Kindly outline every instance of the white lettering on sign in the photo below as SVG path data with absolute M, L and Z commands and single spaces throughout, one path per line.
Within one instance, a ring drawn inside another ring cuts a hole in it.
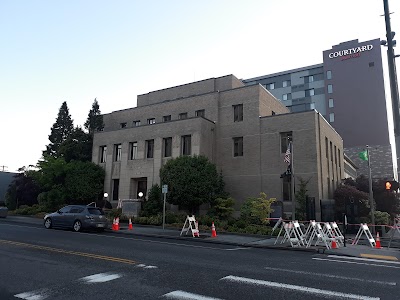
M 334 58 L 349 55 L 358 53 L 366 51 L 369 51 L 373 49 L 373 45 L 369 44 L 371 45 L 360 46 L 362 47 L 357 47 L 339 51 L 333 52 L 328 55 L 330 59 Z

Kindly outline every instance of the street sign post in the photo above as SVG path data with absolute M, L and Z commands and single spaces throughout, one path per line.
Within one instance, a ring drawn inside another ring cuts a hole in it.
M 166 195 L 168 191 L 168 185 L 164 184 L 163 186 L 162 184 L 162 191 L 164 200 L 163 203 L 163 229 L 165 229 L 165 222 L 166 206 Z

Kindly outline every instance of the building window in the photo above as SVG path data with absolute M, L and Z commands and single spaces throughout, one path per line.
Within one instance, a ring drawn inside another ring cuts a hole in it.
M 272 90 L 275 89 L 275 83 L 270 83 L 266 85 L 266 86 L 268 90 Z
M 240 105 L 233 105 L 234 118 L 234 122 L 238 122 L 243 121 L 243 104 L 238 104 Z
M 329 138 L 325 137 L 325 142 L 326 154 L 326 158 L 329 158 L 329 154 L 328 143 L 328 139 Z
M 146 140 L 146 158 L 154 158 L 154 140 Z
M 191 135 L 186 135 L 181 137 L 181 154 L 184 155 L 191 155 Z
M 187 113 L 181 113 L 180 112 L 179 117 L 180 120 L 187 119 L 188 116 Z
M 281 138 L 281 153 L 286 153 L 287 150 L 290 142 L 292 142 L 292 132 L 284 132 L 280 134 Z
M 115 144 L 114 147 L 114 161 L 121 161 L 122 145 L 120 144 Z
M 327 70 L 329 71 L 326 71 L 326 78 L 328 79 L 332 79 L 332 74 L 331 70 Z
M 334 106 L 334 102 L 333 98 L 329 98 L 328 103 L 329 108 L 333 108 Z
M 283 80 L 282 87 L 287 87 L 291 85 L 291 81 L 289 80 L 285 80 L 284 82 Z
M 203 109 L 201 110 L 197 110 L 195 113 L 196 117 L 205 117 L 205 110 Z
M 108 146 L 101 146 L 100 149 L 100 163 L 106 163 L 107 147 Z
M 328 84 L 327 89 L 329 94 L 333 93 L 333 88 L 332 84 Z
M 133 142 L 129 143 L 129 159 L 132 160 L 137 159 L 138 157 L 138 147 L 137 142 Z
M 330 142 L 330 152 L 331 156 L 330 159 L 333 163 L 333 151 L 332 142 Z
M 370 62 L 369 65 L 369 67 L 374 67 L 374 62 Z
M 163 157 L 171 157 L 172 155 L 172 137 L 168 137 L 163 139 Z
M 312 75 L 308 76 L 306 78 L 306 83 L 310 83 L 314 82 L 314 76 Z
M 141 125 L 141 124 L 140 120 L 135 120 L 137 121 L 133 121 L 133 126 L 136 127 Z
M 171 115 L 165 115 L 167 116 L 163 116 L 163 122 L 167 122 L 171 121 Z
M 315 93 L 314 89 L 308 89 L 306 91 L 305 89 L 305 94 L 306 98 L 308 96 L 314 96 L 315 94 Z
M 315 109 L 315 103 L 310 103 L 310 109 Z
M 335 161 L 335 165 L 337 165 L 337 148 L 335 144 L 334 149 Z
M 121 123 L 120 124 L 120 128 L 126 128 L 127 127 L 127 123 L 125 122 Z
M 291 93 L 286 93 L 288 94 L 283 94 L 282 96 L 282 100 L 291 100 L 292 98 L 291 97 Z
M 156 122 L 155 118 L 151 118 L 147 119 L 147 124 L 152 125 L 150 124 L 155 124 Z
M 234 157 L 243 156 L 243 137 L 235 137 L 237 138 L 233 138 L 234 152 Z
M 338 149 L 338 153 L 339 167 L 339 173 L 340 171 L 339 177 L 341 173 L 341 154 L 340 149 Z
M 119 200 L 119 179 L 113 179 L 113 186 L 112 199 L 115 200 Z
M 291 180 L 290 176 L 284 176 L 282 184 L 283 184 L 282 189 L 283 195 L 283 201 L 290 201 L 292 200 L 291 185 Z
M 334 113 L 330 113 L 329 116 L 329 122 L 332 123 L 334 122 Z

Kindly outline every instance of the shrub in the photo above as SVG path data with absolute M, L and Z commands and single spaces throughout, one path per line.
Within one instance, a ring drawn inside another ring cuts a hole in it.
M 149 191 L 148 200 L 143 203 L 143 207 L 141 212 L 140 215 L 143 216 L 153 216 L 157 215 L 163 211 L 163 207 L 162 194 L 160 186 L 158 184 L 154 184 Z
M 227 220 L 231 217 L 234 210 L 233 206 L 234 206 L 235 202 L 233 198 L 229 197 L 230 198 L 217 198 L 217 199 L 213 201 L 211 209 L 210 209 L 208 214 L 212 216 L 214 216 L 221 220 Z
M 264 224 L 268 224 L 269 222 L 268 217 L 269 219 L 270 214 L 273 210 L 270 205 L 277 200 L 274 198 L 267 199 L 267 195 L 262 192 L 258 198 L 248 198 L 242 206 L 241 209 L 241 219 L 250 224 L 255 224 L 259 225 Z

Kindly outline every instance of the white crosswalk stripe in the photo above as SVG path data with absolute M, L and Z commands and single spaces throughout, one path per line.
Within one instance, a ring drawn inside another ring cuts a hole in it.
M 81 280 L 87 283 L 97 283 L 110 281 L 122 277 L 122 275 L 121 274 L 105 273 L 98 273 L 100 274 L 96 274 L 84 277 L 79 280 Z
M 46 299 L 49 295 L 47 290 L 45 289 L 41 290 L 34 291 L 21 293 L 20 293 L 13 296 L 20 299 L 31 300 L 41 300 Z
M 172 299 L 191 300 L 221 300 L 220 298 L 216 298 L 208 297 L 201 295 L 185 292 L 186 291 L 177 290 L 164 295 L 162 296 L 164 297 Z

